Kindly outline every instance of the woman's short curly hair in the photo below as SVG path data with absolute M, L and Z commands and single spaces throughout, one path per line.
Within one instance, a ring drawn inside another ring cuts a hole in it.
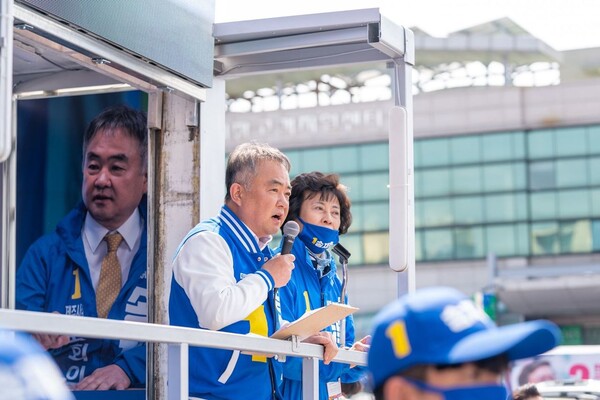
M 338 199 L 340 206 L 340 226 L 338 230 L 340 234 L 346 233 L 352 223 L 351 202 L 347 194 L 347 187 L 340 183 L 338 174 L 326 174 L 316 171 L 305 173 L 296 176 L 291 183 L 292 189 L 289 201 L 289 211 L 285 221 L 298 219 L 303 201 L 319 194 L 321 200 L 327 200 L 333 196 Z

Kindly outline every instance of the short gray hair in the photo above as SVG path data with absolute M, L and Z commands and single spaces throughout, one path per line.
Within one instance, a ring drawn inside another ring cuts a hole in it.
M 277 149 L 265 143 L 259 143 L 251 142 L 238 145 L 230 154 L 227 162 L 226 173 L 226 191 L 225 202 L 231 200 L 230 193 L 230 188 L 234 183 L 238 183 L 247 188 L 254 177 L 255 177 L 258 164 L 263 161 L 273 161 L 281 163 L 289 173 L 291 168 L 291 164 L 287 156 Z

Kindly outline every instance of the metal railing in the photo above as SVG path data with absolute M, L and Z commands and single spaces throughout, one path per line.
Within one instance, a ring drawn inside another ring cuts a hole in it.
M 0 309 L 0 327 L 12 330 L 97 338 L 119 339 L 168 344 L 168 400 L 188 400 L 188 347 L 193 346 L 237 350 L 255 353 L 273 354 L 303 358 L 303 380 L 302 384 L 304 400 L 318 399 L 319 381 L 318 377 L 319 365 L 318 361 L 323 359 L 323 347 L 319 345 L 301 343 L 296 336 L 289 340 L 279 340 L 262 337 L 155 324 L 102 319 L 89 317 L 80 317 L 49 313 Z M 340 349 L 333 361 L 364 366 L 367 362 L 365 353 Z

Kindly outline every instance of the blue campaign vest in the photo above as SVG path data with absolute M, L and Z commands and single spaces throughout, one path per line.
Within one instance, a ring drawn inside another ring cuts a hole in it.
M 295 240 L 292 251 L 296 258 L 295 265 L 291 278 L 286 286 L 279 289 L 282 318 L 288 321 L 296 320 L 307 311 L 324 306 L 332 302 L 340 302 L 342 284 L 336 273 L 336 264 L 334 259 L 330 261 L 330 272 L 320 278 L 317 271 L 314 267 L 305 245 L 299 240 Z M 365 369 L 358 367 L 350 369 L 348 364 L 334 363 L 326 365 L 320 360 L 319 367 L 319 400 L 328 400 L 327 383 L 339 379 L 343 382 L 356 382 L 365 374 Z M 301 358 L 288 357 L 283 366 L 284 380 L 282 388 L 283 398 L 293 400 L 302 398 L 302 362 Z M 346 317 L 346 345 L 350 346 L 354 341 L 354 325 L 352 315 Z M 340 346 L 340 324 L 336 323 L 324 330 L 331 332 Z
M 249 398 L 262 400 L 271 399 L 273 394 L 272 378 L 277 390 L 281 380 L 280 364 L 272 359 L 242 354 L 229 350 L 190 347 L 189 356 L 189 380 L 190 396 L 206 399 L 236 399 Z M 201 232 L 208 231 L 219 234 L 227 243 L 232 254 L 234 277 L 238 281 L 248 274 L 257 273 L 268 259 L 272 258 L 273 252 L 267 247 L 261 251 L 252 234 L 248 229 L 227 206 L 223 206 L 220 214 L 215 218 L 202 222 L 192 229 L 183 240 L 177 251 L 179 252 L 188 239 Z M 171 288 L 169 307 L 170 324 L 194 328 L 200 328 L 197 316 L 185 291 L 173 277 Z M 252 331 L 252 322 L 257 318 L 266 320 L 269 335 L 275 331 L 275 317 L 273 291 L 270 291 L 267 299 L 262 306 L 245 319 L 225 327 L 220 331 L 244 334 Z

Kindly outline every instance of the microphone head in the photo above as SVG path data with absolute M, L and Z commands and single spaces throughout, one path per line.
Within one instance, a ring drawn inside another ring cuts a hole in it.
M 297 222 L 290 220 L 283 226 L 283 234 L 289 236 L 293 237 L 295 238 L 298 234 L 300 232 L 300 228 Z

